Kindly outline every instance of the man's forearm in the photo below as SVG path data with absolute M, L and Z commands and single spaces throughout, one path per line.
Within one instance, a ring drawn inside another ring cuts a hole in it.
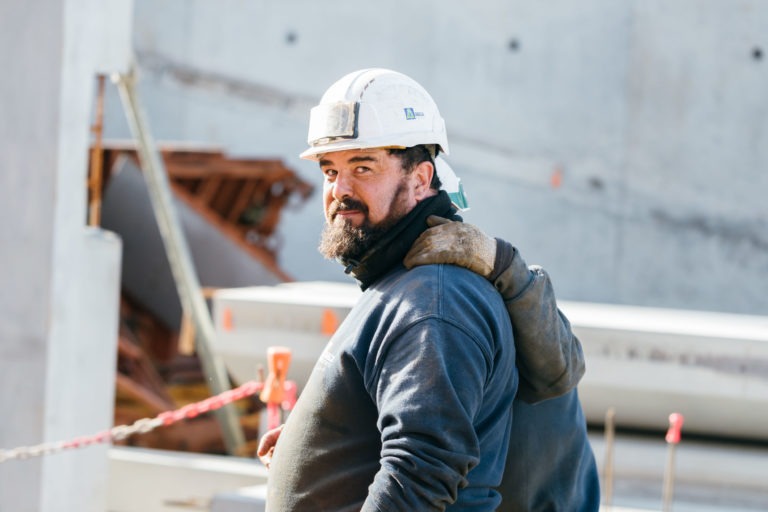
M 581 344 L 572 331 L 568 319 L 558 310 L 554 292 L 549 276 L 541 267 L 528 267 L 516 249 L 503 240 L 497 240 L 498 247 L 496 266 L 501 268 L 494 277 L 493 284 L 502 295 L 512 323 L 518 355 L 518 365 L 521 377 L 519 395 L 526 402 L 533 403 L 562 395 L 577 385 L 585 371 L 584 357 Z

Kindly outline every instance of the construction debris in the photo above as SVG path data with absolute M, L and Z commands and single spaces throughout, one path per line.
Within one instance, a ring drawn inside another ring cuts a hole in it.
M 123 278 L 118 345 L 118 372 L 116 384 L 115 424 L 129 424 L 138 419 L 205 399 L 211 395 L 194 343 L 194 331 L 182 313 L 165 252 L 162 247 L 140 175 L 136 149 L 132 144 L 105 142 L 100 149 L 103 181 L 102 225 L 122 236 L 124 247 Z M 159 149 L 186 229 L 196 229 L 190 243 L 201 284 L 213 287 L 276 283 L 292 280 L 276 263 L 280 245 L 275 236 L 282 208 L 304 202 L 312 192 L 312 187 L 277 160 L 230 159 L 219 149 L 176 146 Z M 210 413 L 139 436 L 130 436 L 118 444 L 204 453 L 227 453 L 220 426 Z M 245 438 L 244 454 L 251 455 L 255 452 L 263 404 L 253 396 L 235 403 Z M 240 384 L 229 377 L 232 385 Z M 205 251 L 215 251 L 213 257 Z

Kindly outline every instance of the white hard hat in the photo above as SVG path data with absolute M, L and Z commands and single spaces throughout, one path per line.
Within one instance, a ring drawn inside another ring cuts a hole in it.
M 320 154 L 337 151 L 382 147 L 410 147 L 418 145 L 436 145 L 444 153 L 448 154 L 448 147 L 445 124 L 434 101 L 424 88 L 408 76 L 386 69 L 373 68 L 356 71 L 346 75 L 331 86 L 322 97 L 319 104 L 311 109 L 308 136 L 309 148 L 299 156 L 304 159 L 318 160 Z
M 460 180 L 454 171 L 443 158 L 438 156 L 435 160 L 436 171 L 441 183 L 441 189 L 447 193 L 455 207 L 460 211 L 465 211 L 469 210 L 469 204 Z

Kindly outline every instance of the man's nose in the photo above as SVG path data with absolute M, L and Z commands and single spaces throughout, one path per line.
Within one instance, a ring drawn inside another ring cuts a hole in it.
M 352 196 L 352 191 L 351 184 L 350 180 L 346 177 L 339 173 L 336 178 L 332 186 L 333 187 L 332 191 L 333 197 L 337 200 L 341 201 L 345 198 Z

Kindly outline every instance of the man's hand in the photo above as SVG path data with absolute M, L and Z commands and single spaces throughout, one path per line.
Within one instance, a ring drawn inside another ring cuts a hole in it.
M 267 432 L 261 439 L 257 451 L 257 455 L 263 464 L 268 468 L 270 466 L 275 446 L 283 428 L 283 425 L 280 426 Z
M 490 277 L 493 271 L 496 254 L 496 240 L 489 236 L 473 225 L 460 222 L 455 222 L 435 215 L 428 217 L 427 222 L 430 228 L 423 232 L 413 245 L 404 260 L 404 265 L 409 269 L 415 266 L 430 264 L 452 264 L 466 268 L 486 278 Z

